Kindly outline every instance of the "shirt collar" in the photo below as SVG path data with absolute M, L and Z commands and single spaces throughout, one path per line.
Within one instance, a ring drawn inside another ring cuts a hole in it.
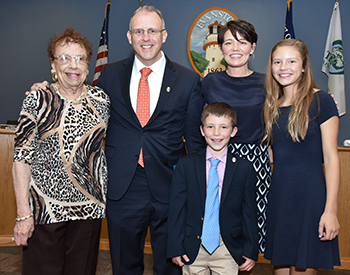
M 165 56 L 162 50 L 161 52 L 161 58 L 153 64 L 150 66 L 146 66 L 138 59 L 136 55 L 135 56 L 133 68 L 134 68 L 134 73 L 140 73 L 140 70 L 146 67 L 150 68 L 152 71 L 157 77 L 162 76 L 163 76 L 162 72 L 164 72 L 164 70 L 166 62 Z
M 216 158 L 220 160 L 221 163 L 222 161 L 225 165 L 226 163 L 228 148 L 226 148 L 222 154 L 218 157 L 214 157 L 209 147 L 210 146 L 207 146 L 206 153 L 206 160 L 209 160 L 211 158 Z

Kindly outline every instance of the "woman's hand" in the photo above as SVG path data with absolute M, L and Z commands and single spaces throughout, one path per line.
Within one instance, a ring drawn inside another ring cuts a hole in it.
M 13 181 L 16 199 L 17 213 L 17 218 L 24 218 L 16 222 L 14 229 L 14 241 L 17 246 L 23 245 L 26 246 L 28 238 L 32 236 L 34 229 L 34 220 L 31 215 L 31 211 L 29 203 L 29 188 L 31 176 L 30 165 L 23 162 L 14 161 L 12 169 L 13 173 Z
M 338 101 L 335 100 L 334 95 L 335 94 L 331 94 L 331 96 L 333 99 L 336 105 L 338 112 L 340 109 L 340 107 L 338 105 Z
M 336 214 L 324 212 L 321 217 L 319 225 L 319 237 L 321 241 L 327 241 L 332 240 L 338 235 L 340 227 L 339 224 Z
M 244 256 L 243 257 L 245 260 L 245 262 L 239 266 L 239 271 L 251 271 L 255 265 L 255 261 Z
M 338 153 L 337 139 L 339 124 L 339 119 L 336 115 L 329 119 L 320 125 L 321 130 L 323 154 L 326 185 L 326 202 L 324 210 L 319 222 L 319 237 L 321 241 L 326 241 L 334 239 L 338 234 L 340 226 L 337 217 L 337 202 L 340 179 L 340 165 Z
M 16 223 L 14 229 L 14 241 L 17 246 L 27 246 L 28 244 L 27 242 L 28 240 L 32 235 L 34 231 L 34 221 L 33 217 L 30 217 L 30 218 L 20 221 L 16 221 Z

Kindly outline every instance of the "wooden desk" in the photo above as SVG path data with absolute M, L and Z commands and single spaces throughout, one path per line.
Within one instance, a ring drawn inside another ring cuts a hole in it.
M 16 207 L 12 179 L 13 145 L 14 147 L 14 130 L 0 129 L 0 207 L 1 211 L 0 222 L 0 246 L 13 246 L 12 237 L 16 214 Z M 346 269 L 350 270 L 350 185 L 350 147 L 339 146 L 338 149 L 341 167 L 341 174 L 339 195 L 338 204 L 338 217 L 340 225 L 339 242 L 340 253 L 342 264 L 341 269 Z M 107 250 L 109 249 L 108 235 L 106 219 L 103 219 L 100 244 L 100 248 Z M 149 236 L 146 236 L 145 253 L 152 253 Z M 264 263 L 270 263 L 260 255 L 259 262 Z

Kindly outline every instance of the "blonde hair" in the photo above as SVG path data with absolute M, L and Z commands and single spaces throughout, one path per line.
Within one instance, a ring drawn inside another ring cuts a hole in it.
M 136 10 L 135 10 L 130 19 L 129 24 L 129 30 L 131 30 L 131 26 L 132 20 L 136 14 L 141 13 L 148 13 L 153 12 L 157 14 L 161 20 L 162 22 L 162 29 L 165 29 L 165 21 L 160 10 L 156 9 L 154 6 L 150 6 L 146 5 L 142 7 L 141 7 Z
M 284 93 L 281 85 L 274 79 L 272 72 L 272 61 L 274 52 L 280 47 L 285 46 L 292 46 L 298 51 L 302 60 L 302 66 L 304 71 L 297 87 L 297 91 L 294 98 L 289 115 L 288 122 L 288 131 L 294 142 L 300 142 L 300 137 L 303 141 L 307 133 L 309 122 L 310 120 L 308 112 L 309 108 L 314 96 L 314 89 L 318 87 L 312 75 L 311 65 L 307 47 L 303 41 L 294 39 L 285 39 L 276 44 L 272 50 L 269 59 L 268 67 L 265 86 L 266 92 L 266 98 L 264 108 L 265 134 L 263 140 L 267 142 L 267 144 L 272 144 L 272 125 L 277 122 L 279 115 L 279 111 L 280 99 Z

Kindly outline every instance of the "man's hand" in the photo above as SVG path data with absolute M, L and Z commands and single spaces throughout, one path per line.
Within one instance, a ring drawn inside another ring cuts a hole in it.
M 39 89 L 46 90 L 46 86 L 47 86 L 50 84 L 46 81 L 41 82 L 43 83 L 35 83 L 31 86 L 30 90 L 32 91 L 35 90 L 33 91 L 38 91 Z M 25 94 L 27 96 L 29 95 L 29 91 L 26 91 Z
M 184 264 L 182 260 L 182 258 L 187 262 L 191 261 L 190 260 L 185 253 L 182 257 L 180 256 L 174 257 L 172 258 L 172 262 L 181 267 L 185 265 Z

